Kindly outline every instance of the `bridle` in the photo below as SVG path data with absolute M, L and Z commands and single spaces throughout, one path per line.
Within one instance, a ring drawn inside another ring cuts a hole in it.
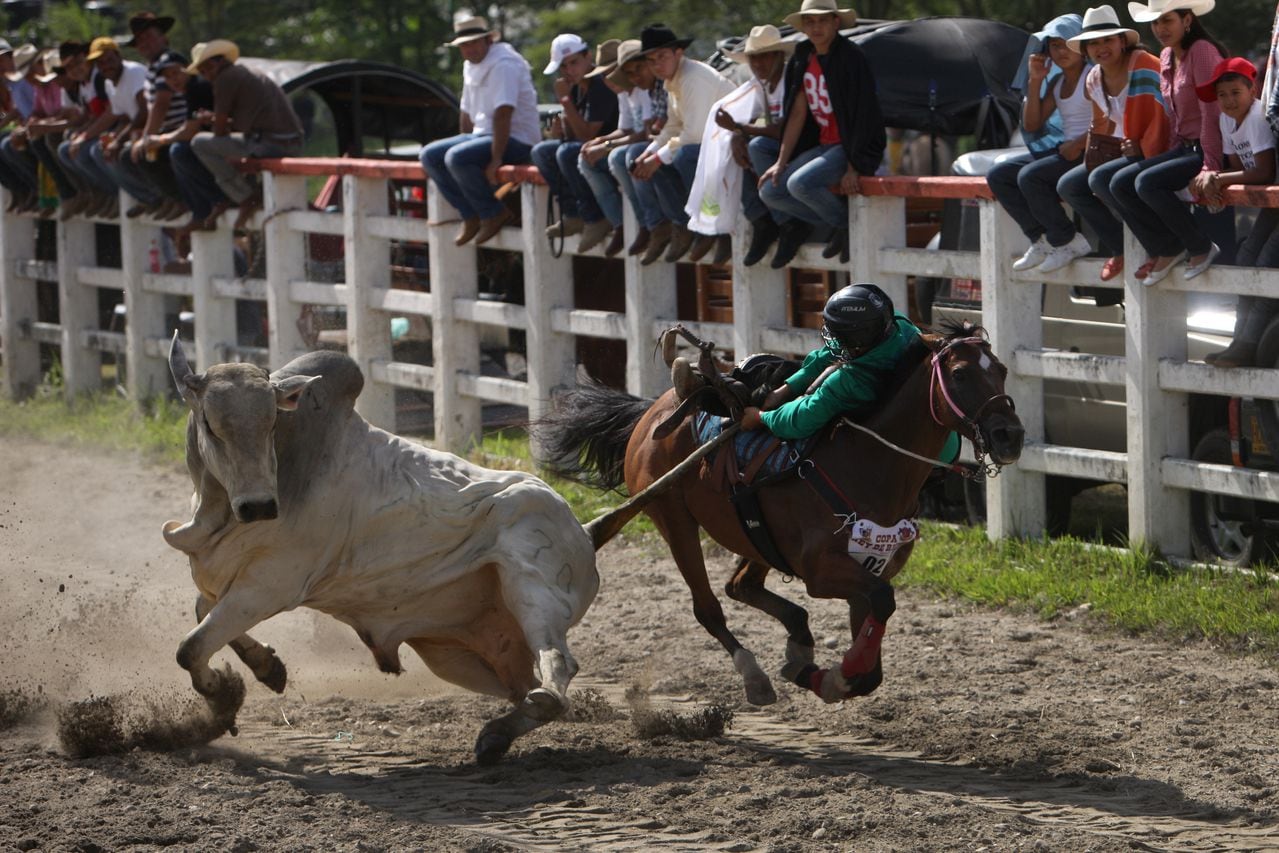
M 995 394 L 983 402 L 971 416 L 967 415 L 952 397 L 945 379 L 942 362 L 952 349 L 960 345 L 990 346 L 983 337 L 972 336 L 948 341 L 932 355 L 932 369 L 930 377 L 929 398 L 930 415 L 939 426 L 946 427 L 937 412 L 937 389 L 952 412 L 970 432 L 979 474 L 974 475 L 974 480 L 978 477 L 996 477 L 1002 466 L 997 463 L 988 464 L 986 460 L 987 452 L 978 422 L 989 406 L 1002 400 L 1015 410 L 1014 400 L 1007 394 Z

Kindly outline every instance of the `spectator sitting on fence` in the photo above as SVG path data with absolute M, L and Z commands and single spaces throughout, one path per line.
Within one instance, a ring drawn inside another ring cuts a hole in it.
M 149 155 L 144 159 L 145 169 L 162 185 L 167 181 L 180 196 L 185 207 L 191 211 L 191 218 L 178 229 L 187 232 L 216 230 L 215 208 L 229 203 L 212 174 L 191 149 L 190 141 L 200 132 L 208 129 L 212 122 L 214 103 L 212 86 L 208 81 L 187 72 L 189 60 L 180 53 L 170 50 L 162 54 L 154 63 L 168 90 L 182 97 L 185 109 L 184 121 L 179 126 L 145 137 L 142 143 L 149 153 L 154 150 L 168 151 L 168 165 L 160 159 L 152 161 Z
M 643 131 L 635 131 L 630 142 L 615 148 L 608 154 L 608 168 L 624 196 L 629 200 L 638 223 L 638 230 L 626 252 L 632 257 L 648 250 L 652 232 L 663 220 L 660 203 L 650 181 L 636 182 L 630 170 L 667 121 L 668 101 L 664 83 L 657 78 L 643 53 L 641 40 L 625 40 L 619 47 L 618 68 L 609 77 L 618 88 L 628 87 L 631 104 L 639 104 L 641 119 L 646 115 Z
M 1029 152 L 1000 161 L 988 172 L 987 181 L 996 198 L 1030 241 L 1029 249 L 1013 263 L 1013 269 L 1054 271 L 1091 252 L 1090 246 L 1066 214 L 1056 190 L 1059 179 L 1068 171 L 1081 163 L 1093 111 L 1084 89 L 1085 58 L 1066 44 L 1082 31 L 1082 17 L 1072 13 L 1054 18 L 1034 37 L 1025 78 L 1022 124 Z M 1053 68 L 1061 70 L 1049 80 Z
M 619 104 L 615 95 L 604 82 L 603 76 L 590 74 L 594 68 L 586 42 L 577 34 L 560 34 L 552 41 L 550 61 L 543 74 L 555 75 L 554 92 L 562 112 L 551 120 L 550 137 L 532 148 L 531 158 L 559 204 L 561 218 L 546 229 L 547 237 L 561 239 L 573 234 L 581 234 L 579 252 L 599 244 L 611 234 L 612 226 L 601 210 L 590 187 L 582 176 L 578 161 L 584 143 L 602 134 L 610 134 L 617 129 Z
M 33 118 L 27 125 L 30 152 L 53 180 L 63 216 L 75 215 L 91 197 L 88 192 L 80 199 L 81 189 L 57 155 L 58 149 L 68 128 L 82 121 L 83 111 L 74 97 L 81 84 L 88 77 L 87 45 L 77 41 L 69 41 L 45 52 L 43 60 L 46 72 L 36 77 L 39 83 L 52 86 L 52 90 L 44 93 L 53 111 L 42 117 Z M 42 213 L 52 214 L 54 210 L 50 207 L 42 209 Z M 70 215 L 66 213 L 68 206 L 75 206 Z
M 28 119 L 34 106 L 34 88 L 27 79 L 27 74 L 39 52 L 34 45 L 27 44 L 6 53 L 4 61 L 7 69 L 3 74 L 7 102 L 3 115 L 0 119 L 0 126 L 14 124 L 16 128 L 5 135 L 0 144 L 0 184 L 9 189 L 11 196 L 8 212 L 34 212 L 38 206 L 38 188 L 34 179 L 27 175 L 25 169 L 15 162 L 14 149 L 14 134 L 18 132 Z
M 848 259 L 847 202 L 829 190 L 837 184 L 845 195 L 858 192 L 860 175 L 874 175 L 884 157 L 887 141 L 873 74 L 861 49 L 840 34 L 840 27 L 851 27 L 857 20 L 853 9 L 837 9 L 834 0 L 804 0 L 800 10 L 784 20 L 807 35 L 786 65 L 785 84 L 789 99 L 778 158 L 760 177 L 761 196 L 768 207 L 792 218 L 781 231 L 771 267 L 779 269 L 790 263 L 815 226 L 826 226 L 831 234 L 822 257 Z
M 1276 174 L 1276 140 L 1265 118 L 1262 103 L 1253 97 L 1253 87 L 1257 74 L 1256 68 L 1246 59 L 1237 57 L 1221 61 L 1213 71 L 1208 82 L 1198 88 L 1197 95 L 1204 103 L 1216 101 L 1220 108 L 1219 122 L 1225 166 L 1223 170 L 1207 170 L 1200 173 L 1191 184 L 1192 193 L 1214 206 L 1223 205 L 1222 190 L 1230 184 L 1272 184 Z M 1279 301 L 1258 297 L 1240 296 L 1237 301 L 1234 337 L 1228 349 L 1205 356 L 1205 362 L 1220 367 L 1240 367 L 1255 364 L 1258 344 L 1266 327 L 1279 308 Z M 1279 269 L 1279 208 L 1263 207 L 1236 257 L 1236 265 Z
M 57 113 L 61 103 L 61 90 L 49 79 L 42 81 L 45 76 L 44 55 L 33 45 L 23 45 L 14 54 L 14 70 L 5 75 L 11 83 L 20 115 L 16 126 L 0 143 L 0 164 L 5 180 L 16 182 L 22 194 L 13 207 L 16 212 L 33 212 L 39 210 L 43 216 L 53 213 L 51 208 L 41 209 L 38 167 L 39 162 L 31 148 L 30 130 L 32 122 L 38 122 Z
M 496 235 L 512 214 L 494 195 L 499 165 L 528 163 L 532 146 L 542 138 L 529 63 L 509 44 L 498 40 L 498 35 L 481 16 L 456 21 L 453 40 L 445 43 L 458 49 L 463 58 L 463 87 L 460 108 L 460 134 L 425 145 L 420 154 L 422 166 L 442 196 L 460 213 L 464 221 L 454 241 L 459 247 L 475 238 L 477 246 Z
M 88 147 L 77 148 L 79 155 L 72 155 L 72 143 L 109 108 L 106 80 L 88 59 L 89 45 L 74 40 L 61 43 L 59 50 L 62 61 L 60 81 L 68 95 L 67 122 L 56 148 L 58 163 L 77 193 L 64 203 L 59 214 L 60 220 L 66 221 L 77 215 L 99 215 L 113 204 L 113 194 L 119 191 L 109 174 L 102 176 L 90 159 Z
M 265 75 L 238 64 L 239 48 L 233 41 L 217 39 L 194 47 L 188 73 L 197 73 L 212 84 L 214 99 L 212 130 L 198 133 L 192 140 L 192 149 L 203 165 L 213 174 L 218 186 L 230 202 L 240 208 L 233 228 L 245 227 L 254 212 L 263 206 L 261 185 L 255 186 L 236 166 L 242 158 L 272 158 L 298 156 L 303 146 L 302 127 L 285 94 L 278 84 Z M 222 211 L 215 206 L 215 221 Z
M 186 212 L 169 164 L 167 148 L 146 145 L 147 136 L 178 128 L 185 121 L 187 113 L 184 96 L 169 89 L 161 76 L 158 61 L 169 53 L 169 42 L 166 34 L 175 21 L 172 17 L 156 15 L 148 11 L 133 15 L 128 22 L 133 37 L 125 44 L 133 47 L 148 62 L 145 91 L 146 113 L 142 127 L 134 129 L 127 156 L 122 155 L 119 165 L 122 186 L 142 203 L 133 207 L 125 214 L 132 217 L 146 213 L 158 219 L 176 219 Z
M 731 233 L 740 211 L 752 225 L 752 243 L 743 262 L 750 266 L 762 258 L 779 234 L 778 224 L 758 196 L 758 178 L 747 150 L 752 139 L 773 145 L 762 171 L 775 160 L 784 103 L 783 69 L 796 44 L 783 40 L 779 30 L 770 24 L 753 28 L 739 51 L 725 54 L 733 62 L 750 65 L 751 78 L 715 104 L 705 128 L 695 177 L 686 207 L 691 230 L 699 234 L 687 258 L 696 263 L 714 247 L 713 265 L 726 264 L 731 258 Z
M 1092 104 L 1093 118 L 1089 133 L 1121 137 L 1124 155 L 1092 167 L 1082 163 L 1069 170 L 1058 182 L 1058 194 L 1097 232 L 1100 252 L 1109 256 L 1099 278 L 1107 282 L 1123 272 L 1123 227 L 1113 211 L 1120 208 L 1111 191 L 1113 177 L 1122 169 L 1146 157 L 1162 154 L 1169 145 L 1170 128 L 1163 96 L 1159 88 L 1159 61 L 1139 45 L 1137 31 L 1121 26 L 1113 8 L 1107 5 L 1086 10 L 1081 33 L 1067 41 L 1073 50 L 1086 54 L 1094 65 L 1085 76 L 1085 89 Z M 1147 267 L 1138 270 L 1139 280 L 1150 271 Z
M 1152 260 L 1145 276 L 1136 276 L 1144 286 L 1155 285 L 1184 260 L 1183 279 L 1193 279 L 1210 267 L 1222 249 L 1206 235 L 1179 194 L 1203 169 L 1220 170 L 1222 145 L 1217 102 L 1200 103 L 1195 88 L 1206 83 L 1227 52 L 1204 28 L 1199 17 L 1214 8 L 1214 0 L 1154 0 L 1148 6 L 1130 2 L 1129 11 L 1136 22 L 1152 22 L 1152 31 L 1163 46 L 1160 59 L 1160 87 L 1171 117 L 1172 147 L 1159 151 L 1147 151 L 1145 158 L 1122 168 L 1112 176 L 1110 190 L 1120 215 Z
M 614 257 L 624 247 L 623 216 L 620 186 L 608 167 L 610 152 L 649 137 L 646 132 L 651 116 L 651 103 L 646 92 L 638 92 L 619 66 L 618 57 L 622 42 L 614 39 L 601 43 L 597 48 L 596 67 L 587 76 L 600 76 L 618 99 L 618 127 L 611 132 L 595 137 L 584 144 L 579 155 L 578 168 L 612 230 L 610 241 L 605 249 L 605 257 Z M 585 233 L 578 251 L 582 251 L 586 238 Z M 634 50 L 638 52 L 639 42 L 633 40 Z
M 696 171 L 701 144 L 701 133 L 711 115 L 711 106 L 733 89 L 732 83 L 708 65 L 687 57 L 684 52 L 693 39 L 679 38 L 666 24 L 655 23 L 643 28 L 640 46 L 655 75 L 664 82 L 669 100 L 667 121 L 658 135 L 630 169 L 635 179 L 652 182 L 664 219 L 653 229 L 649 245 L 640 263 L 651 264 L 665 251 L 665 261 L 676 262 L 691 248 L 693 237 L 687 226 L 689 218 L 685 208 Z

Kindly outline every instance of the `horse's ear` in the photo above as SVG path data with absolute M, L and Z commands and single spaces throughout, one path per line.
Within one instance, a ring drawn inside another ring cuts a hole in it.
M 921 331 L 920 339 L 928 349 L 935 352 L 941 348 L 946 340 L 945 336 L 936 332 L 926 331 Z

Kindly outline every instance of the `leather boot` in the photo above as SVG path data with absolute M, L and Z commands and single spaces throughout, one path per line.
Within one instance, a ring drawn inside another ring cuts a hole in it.
M 1230 368 L 1254 366 L 1257 353 L 1257 344 L 1253 342 L 1234 340 L 1225 350 L 1205 356 L 1205 362 L 1216 367 Z
M 732 258 L 732 244 L 730 235 L 719 235 L 716 242 L 716 251 L 710 263 L 715 266 L 720 266 L 729 263 Z
M 808 223 L 798 220 L 791 220 L 781 227 L 774 257 L 770 265 L 773 269 L 781 269 L 789 265 L 811 232 L 812 226 Z
M 650 230 L 644 226 L 640 226 L 635 238 L 627 250 L 628 256 L 638 255 L 646 251 L 649 244 L 651 236 Z
M 611 239 L 604 251 L 605 257 L 611 258 L 619 254 L 625 245 L 624 234 L 622 226 L 619 226 L 613 229 Z
M 694 240 L 688 252 L 687 259 L 690 262 L 697 263 L 715 247 L 716 243 L 716 236 L 712 235 L 698 234 Z
M 686 226 L 673 226 L 671 239 L 664 257 L 667 262 L 674 263 L 683 258 L 693 243 L 694 235 Z
M 771 216 L 766 215 L 752 221 L 752 239 L 743 261 L 744 266 L 751 266 L 759 262 L 778 239 L 780 232 L 779 227 Z
M 481 219 L 478 217 L 471 217 L 463 220 L 462 225 L 455 237 L 454 242 L 456 246 L 460 246 L 464 245 L 472 240 L 480 230 L 481 226 Z
M 641 265 L 650 265 L 660 258 L 671 240 L 673 227 L 671 222 L 663 221 L 651 230 L 647 247 L 641 261 Z

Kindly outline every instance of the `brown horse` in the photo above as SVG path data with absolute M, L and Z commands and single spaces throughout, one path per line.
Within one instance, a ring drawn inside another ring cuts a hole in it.
M 885 623 L 895 607 L 891 581 L 912 553 L 918 494 L 952 430 L 971 440 L 980 463 L 988 453 L 995 466 L 1014 462 L 1020 454 L 1024 430 L 1003 387 L 1007 371 L 994 355 L 980 328 L 967 325 L 924 335 L 903 356 L 896 376 L 900 388 L 858 425 L 841 417 L 826 427 L 798 474 L 761 489 L 758 498 L 778 553 L 812 597 L 846 599 L 855 641 L 840 665 L 824 671 L 814 664 L 814 643 L 805 609 L 764 587 L 771 566 L 748 537 L 724 489 L 706 465 L 643 506 L 667 542 L 692 595 L 695 618 L 725 647 L 743 678 L 748 701 L 761 706 L 777 700 L 770 679 L 730 631 L 708 577 L 699 540 L 699 528 L 742 559 L 725 588 L 729 597 L 773 615 L 788 631 L 784 677 L 832 702 L 872 692 L 881 682 L 880 643 Z M 684 427 L 657 441 L 650 436 L 678 404 L 672 391 L 651 402 L 599 386 L 584 386 L 564 394 L 539 432 L 550 466 L 604 488 L 617 488 L 623 480 L 633 496 L 689 455 L 697 445 L 691 430 Z M 596 534 L 597 547 L 611 532 Z

